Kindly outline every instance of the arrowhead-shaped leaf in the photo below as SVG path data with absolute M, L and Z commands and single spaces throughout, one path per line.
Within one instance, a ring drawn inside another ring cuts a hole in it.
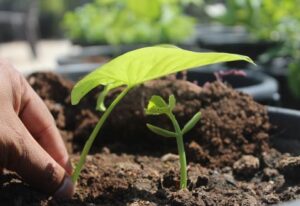
M 72 104 L 77 104 L 81 99 L 84 96 L 92 89 L 100 85 L 108 85 L 112 84 L 115 85 L 109 89 L 112 89 L 122 85 L 126 85 L 129 87 L 133 87 L 146 81 L 154 79 L 184 70 L 196 67 L 223 62 L 242 60 L 253 63 L 249 57 L 235 54 L 208 52 L 210 53 L 199 53 L 181 49 L 176 47 L 156 46 L 152 47 L 147 47 L 131 51 L 116 58 L 99 68 L 89 74 L 77 83 L 73 89 L 71 95 Z

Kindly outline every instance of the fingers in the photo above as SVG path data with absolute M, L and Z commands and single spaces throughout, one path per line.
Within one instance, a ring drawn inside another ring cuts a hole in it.
M 51 114 L 43 102 L 37 94 L 33 90 L 25 80 L 24 81 L 23 86 L 24 88 L 21 102 L 22 100 L 19 116 L 24 124 L 31 134 L 40 145 L 70 174 L 72 173 L 72 167 L 70 163 L 68 154 L 65 146 L 62 139 L 56 126 L 53 118 Z
M 55 193 L 57 197 L 69 198 L 73 195 L 74 191 L 74 187 L 71 181 L 70 176 L 66 173 L 65 169 L 54 160 L 35 140 L 30 134 L 20 120 L 16 116 L 16 123 L 7 130 L 9 131 L 7 134 L 12 141 L 8 146 L 7 163 L 7 168 L 11 170 L 15 171 L 27 182 L 31 185 L 47 193 L 51 194 Z

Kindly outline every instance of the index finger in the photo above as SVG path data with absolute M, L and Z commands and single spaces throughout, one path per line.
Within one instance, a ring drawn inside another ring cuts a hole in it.
M 25 79 L 23 77 L 23 90 L 21 100 L 21 106 L 19 116 L 23 123 L 32 135 L 36 140 L 52 157 L 55 160 L 70 174 L 72 173 L 72 167 L 70 163 L 68 154 L 66 148 L 59 132 L 55 124 L 54 119 L 46 106 L 42 100 L 34 91 Z

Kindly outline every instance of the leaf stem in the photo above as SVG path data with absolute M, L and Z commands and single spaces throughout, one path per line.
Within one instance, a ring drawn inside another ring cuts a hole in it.
M 86 155 L 87 156 L 96 137 L 102 126 L 114 108 L 119 102 L 128 92 L 131 88 L 132 87 L 126 87 L 114 100 L 103 114 L 97 123 L 88 139 L 85 144 L 79 160 L 78 164 L 77 164 L 72 176 L 72 181 L 74 184 L 76 183 L 86 159 Z
M 177 134 L 176 139 L 178 149 L 180 165 L 180 188 L 183 189 L 187 187 L 187 169 L 186 156 L 184 148 L 183 138 L 183 134 L 177 121 L 175 116 L 174 116 L 172 112 L 171 112 L 168 114 L 171 120 L 175 130 L 176 134 Z

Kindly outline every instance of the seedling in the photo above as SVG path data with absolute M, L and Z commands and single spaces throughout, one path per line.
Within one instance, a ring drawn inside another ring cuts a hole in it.
M 147 127 L 153 132 L 164 137 L 176 138 L 177 145 L 178 149 L 180 164 L 180 188 L 183 189 L 187 187 L 187 166 L 183 140 L 183 135 L 192 129 L 200 119 L 201 113 L 199 112 L 194 115 L 184 126 L 182 130 L 175 116 L 172 112 L 176 104 L 176 100 L 174 95 L 169 96 L 169 100 L 168 104 L 159 96 L 154 95 L 150 100 L 147 107 L 146 112 L 147 115 L 166 115 L 171 121 L 173 125 L 175 131 L 174 132 L 155 126 L 151 124 L 147 124 Z
M 72 176 L 72 180 L 75 184 L 79 176 L 87 155 L 99 131 L 113 109 L 119 102 L 132 88 L 136 87 L 144 82 L 158 78 L 167 75 L 188 69 L 216 63 L 240 60 L 251 62 L 253 61 L 249 57 L 240 55 L 224 53 L 201 53 L 184 50 L 174 46 L 166 45 L 161 46 L 147 47 L 131 51 L 116 58 L 89 74 L 77 83 L 74 87 L 71 94 L 71 101 L 73 105 L 78 104 L 81 99 L 90 91 L 98 86 L 103 85 L 104 89 L 100 94 L 97 103 L 97 109 L 104 112 L 92 132 L 85 144 L 79 161 Z M 106 109 L 104 103 L 105 97 L 109 91 L 121 86 L 125 86 L 124 90 L 122 91 Z

